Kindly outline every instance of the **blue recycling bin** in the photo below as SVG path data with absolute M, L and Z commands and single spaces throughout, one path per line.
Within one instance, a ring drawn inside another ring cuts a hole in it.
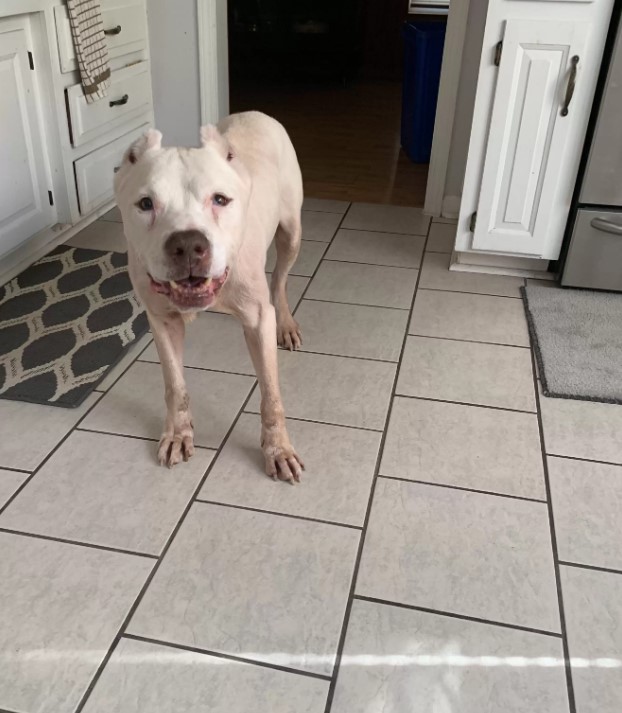
M 446 22 L 423 22 L 419 23 L 405 23 L 402 32 L 405 44 L 403 82 L 401 130 L 401 145 L 408 156 L 414 163 L 428 163 L 430 158 L 439 86 L 446 27 Z

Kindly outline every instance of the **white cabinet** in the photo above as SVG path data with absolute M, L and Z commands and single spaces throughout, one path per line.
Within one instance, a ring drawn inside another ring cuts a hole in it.
M 14 19 L 0 21 L 0 256 L 7 253 L 32 235 L 55 223 L 56 211 L 51 204 L 49 169 L 42 132 L 40 113 L 29 52 L 32 45 L 29 41 L 27 20 L 22 16 Z
M 612 5 L 611 0 L 541 2 L 509 0 L 490 0 L 474 113 L 456 247 L 460 251 L 552 259 L 559 256 L 593 98 Z

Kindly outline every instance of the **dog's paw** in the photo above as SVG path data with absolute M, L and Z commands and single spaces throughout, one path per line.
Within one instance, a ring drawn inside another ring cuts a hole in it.
M 305 468 L 303 461 L 297 454 L 286 434 L 284 438 L 265 440 L 262 443 L 262 448 L 265 460 L 265 468 L 267 475 L 276 480 L 283 480 L 294 484 L 300 481 L 302 472 Z
M 288 349 L 289 351 L 298 350 L 302 345 L 302 338 L 300 328 L 297 322 L 290 316 L 288 319 L 281 321 L 277 324 L 277 342 L 279 346 Z
M 161 465 L 166 466 L 170 468 L 183 461 L 188 461 L 194 454 L 193 433 L 191 429 L 182 432 L 172 433 L 165 432 L 161 437 L 158 448 L 158 460 Z

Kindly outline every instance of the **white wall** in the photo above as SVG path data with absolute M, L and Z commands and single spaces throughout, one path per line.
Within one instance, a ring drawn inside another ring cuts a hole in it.
M 462 58 L 462 66 L 452 136 L 445 186 L 445 196 L 460 197 L 462 193 L 462 189 L 466 165 L 477 82 L 488 4 L 488 0 L 471 0 L 469 7 L 468 19 Z
M 147 5 L 152 73 L 155 125 L 163 134 L 163 144 L 168 145 L 197 146 L 199 141 L 200 113 L 199 62 L 196 0 L 147 0 Z

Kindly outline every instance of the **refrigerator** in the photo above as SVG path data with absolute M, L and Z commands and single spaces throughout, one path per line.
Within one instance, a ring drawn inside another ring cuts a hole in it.
M 570 240 L 561 274 L 562 286 L 615 291 L 622 291 L 622 30 L 622 24 L 618 25 L 591 141 L 588 147 L 587 161 L 577 194 L 578 198 L 571 216 L 569 227 Z

